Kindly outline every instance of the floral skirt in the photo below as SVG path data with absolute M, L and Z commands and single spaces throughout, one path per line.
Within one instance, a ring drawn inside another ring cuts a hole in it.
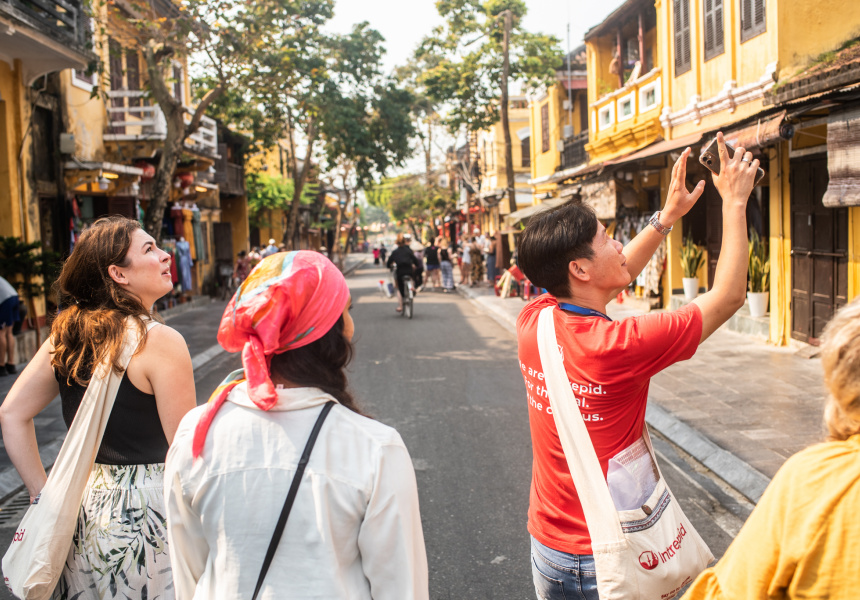
M 120 466 L 95 464 L 86 488 L 73 541 L 64 570 L 53 596 L 53 600 L 97 600 L 121 598 L 172 600 L 174 596 L 173 581 L 167 545 L 167 533 L 163 492 L 164 463 Z

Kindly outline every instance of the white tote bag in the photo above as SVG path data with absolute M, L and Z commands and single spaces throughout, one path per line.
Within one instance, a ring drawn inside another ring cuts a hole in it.
M 634 510 L 617 511 L 570 385 L 558 347 L 552 306 L 541 310 L 538 325 L 538 347 L 556 427 L 583 511 L 592 542 L 599 596 L 602 600 L 671 600 L 715 558 L 683 512 L 660 472 L 646 426 L 643 437 L 659 474 L 656 487 L 642 507 Z
M 27 600 L 44 600 L 50 598 L 61 575 L 71 547 L 83 497 L 86 487 L 123 374 L 116 374 L 109 365 L 104 364 L 95 369 L 75 417 L 43 489 L 24 516 L 2 561 L 2 569 L 7 587 L 16 597 Z M 139 330 L 127 319 L 125 341 L 118 362 L 125 369 L 139 345 Z M 147 324 L 147 330 L 158 324 L 150 320 Z

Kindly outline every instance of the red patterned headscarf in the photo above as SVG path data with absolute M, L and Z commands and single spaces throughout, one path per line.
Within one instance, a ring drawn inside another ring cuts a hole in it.
M 264 258 L 245 280 L 226 308 L 220 324 L 217 339 L 221 346 L 229 352 L 242 351 L 244 379 L 234 379 L 221 385 L 212 396 L 208 409 L 197 425 L 193 442 L 193 456 L 200 456 L 209 426 L 232 388 L 242 381 L 247 380 L 249 397 L 261 410 L 269 410 L 278 400 L 269 370 L 271 356 L 304 346 L 318 340 L 333 327 L 342 314 L 349 298 L 349 291 L 345 280 L 339 269 L 323 255 L 309 251 L 277 253 Z

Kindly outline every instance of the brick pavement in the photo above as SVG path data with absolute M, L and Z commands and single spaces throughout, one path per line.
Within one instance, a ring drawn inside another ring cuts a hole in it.
M 649 397 L 649 425 L 655 427 L 755 502 L 768 481 L 788 457 L 809 445 L 823 440 L 822 412 L 825 396 L 820 360 L 801 357 L 795 348 L 778 348 L 752 337 L 729 331 L 724 326 L 702 344 L 692 359 L 674 365 L 652 379 Z M 499 299 L 487 285 L 458 290 L 514 334 L 516 318 L 525 303 L 519 298 Z M 623 304 L 611 303 L 606 310 L 612 318 L 617 319 L 646 312 L 644 305 L 629 297 Z

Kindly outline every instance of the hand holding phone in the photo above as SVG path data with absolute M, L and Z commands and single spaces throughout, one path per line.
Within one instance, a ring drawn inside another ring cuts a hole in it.
M 721 163 L 718 145 L 717 136 L 702 151 L 699 159 L 700 163 L 716 175 L 720 175 Z M 765 175 L 765 171 L 759 167 L 756 175 L 755 184 L 759 183 Z M 725 143 L 725 147 L 730 157 L 734 156 L 736 151 L 730 144 Z

